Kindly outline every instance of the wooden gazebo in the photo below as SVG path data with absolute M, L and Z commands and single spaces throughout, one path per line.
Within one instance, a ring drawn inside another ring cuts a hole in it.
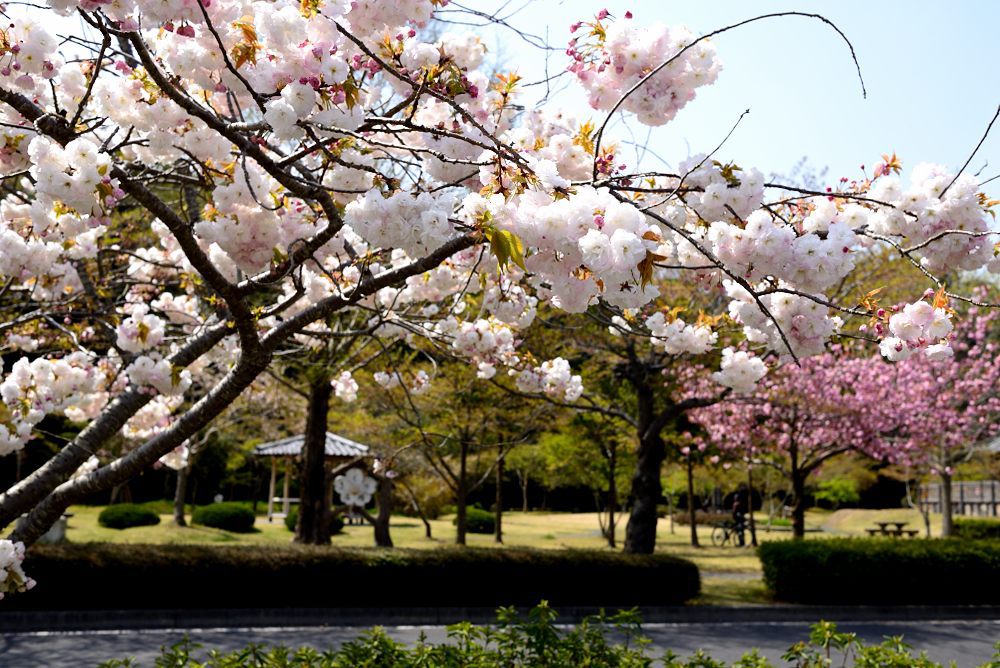
M 298 435 L 256 446 L 252 455 L 259 457 L 271 458 L 271 471 L 269 488 L 267 517 L 270 523 L 274 517 L 287 517 L 292 502 L 298 501 L 289 497 L 290 480 L 293 473 L 293 462 L 301 456 L 304 444 L 304 435 Z M 369 456 L 369 447 L 333 433 L 327 432 L 325 447 L 326 466 L 330 469 L 342 464 Z M 279 460 L 284 462 L 283 470 L 283 492 L 281 497 L 275 497 L 279 464 Z M 274 513 L 274 505 L 277 500 L 281 502 L 281 514 Z

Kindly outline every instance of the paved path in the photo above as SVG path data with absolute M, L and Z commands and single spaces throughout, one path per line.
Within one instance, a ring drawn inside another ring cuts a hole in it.
M 186 634 L 207 648 L 234 649 L 252 642 L 277 643 L 293 646 L 310 645 L 324 650 L 356 636 L 361 629 L 348 627 L 300 627 L 296 628 L 263 628 L 50 632 L 0 634 L 0 665 L 4 668 L 87 668 L 110 658 L 135 657 L 142 667 L 151 666 L 160 646 L 178 641 Z M 742 622 L 738 623 L 662 623 L 644 625 L 645 633 L 653 639 L 656 653 L 669 648 L 684 656 L 702 647 L 718 660 L 733 661 L 750 647 L 757 647 L 777 666 L 785 665 L 779 658 L 791 644 L 806 637 L 809 624 L 801 622 Z M 879 641 L 887 635 L 903 635 L 912 646 L 926 651 L 933 660 L 945 663 L 954 660 L 959 668 L 978 666 L 991 659 L 993 642 L 1000 640 L 1000 621 L 965 621 L 897 622 L 845 622 L 840 629 L 856 632 L 867 641 Z M 434 642 L 446 637 L 442 626 L 389 626 L 390 634 L 401 641 L 413 642 L 422 631 Z

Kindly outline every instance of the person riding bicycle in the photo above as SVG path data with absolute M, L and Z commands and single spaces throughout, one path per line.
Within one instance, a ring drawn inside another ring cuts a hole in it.
M 733 530 L 737 538 L 739 546 L 745 546 L 745 540 L 746 518 L 740 499 L 738 497 L 734 499 L 732 511 L 733 522 L 734 524 Z

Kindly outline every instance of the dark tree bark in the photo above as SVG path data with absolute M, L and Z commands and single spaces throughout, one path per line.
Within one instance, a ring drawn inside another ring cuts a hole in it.
M 633 504 L 626 530 L 625 553 L 652 554 L 655 548 L 657 521 L 657 506 L 662 494 L 662 487 L 660 478 L 661 468 L 666 455 L 665 444 L 660 434 L 663 424 L 662 417 L 655 414 L 655 392 L 647 381 L 647 370 L 630 346 L 629 352 L 630 359 L 626 372 L 627 378 L 635 389 L 637 402 L 637 426 L 638 446 L 636 466 L 632 481 L 631 496 Z
M 942 469 L 940 474 L 941 484 L 941 502 L 942 516 L 941 535 L 944 537 L 949 537 L 953 535 L 953 496 L 952 475 Z
M 460 467 L 456 490 L 456 544 L 462 545 L 466 545 L 467 525 L 467 499 L 468 489 L 467 474 L 468 444 L 463 438 L 460 447 Z
M 316 545 L 328 545 L 330 541 L 330 510 L 327 498 L 327 477 L 325 457 L 325 447 L 329 404 L 332 392 L 329 376 L 324 375 L 310 383 L 307 418 L 305 431 L 300 479 L 300 503 L 296 531 L 295 542 Z
M 793 538 L 798 539 L 803 539 L 805 535 L 805 483 L 808 472 L 801 468 L 798 461 L 798 452 L 793 446 L 790 452 L 791 456 L 791 470 L 790 470 L 794 503 L 792 510 L 792 518 Z
M 494 534 L 495 542 L 501 544 L 503 543 L 502 523 L 503 515 L 503 495 L 502 491 L 504 471 L 504 456 L 503 447 L 500 445 L 495 471 L 495 481 L 496 485 L 495 498 L 495 530 Z
M 691 540 L 691 545 L 695 547 L 700 547 L 700 544 L 697 531 L 697 511 L 695 503 L 694 485 L 693 464 L 692 456 L 688 455 L 686 459 L 687 487 L 689 520 Z
M 616 481 L 617 459 L 617 445 L 611 444 L 609 447 L 609 452 L 608 463 L 609 467 L 608 486 L 608 523 L 606 533 L 606 537 L 609 547 L 616 548 L 616 523 L 615 516 L 617 508 L 617 488 Z
M 657 518 L 657 505 L 662 493 L 660 474 L 661 467 L 665 457 L 665 445 L 660 435 L 656 433 L 640 440 L 636 468 L 632 483 L 633 504 L 626 532 L 624 552 L 642 554 L 652 554 L 655 548 Z
M 378 504 L 377 513 L 374 524 L 374 534 L 376 546 L 381 547 L 393 547 L 393 542 L 390 533 L 390 522 L 392 507 L 393 485 L 392 480 L 384 476 L 379 476 L 377 494 Z
M 753 479 L 753 469 L 752 464 L 748 464 L 748 509 L 749 527 L 751 538 L 751 546 L 756 547 L 758 543 L 755 524 L 753 501 L 754 488 Z
M 527 513 L 529 509 L 528 498 L 529 477 L 526 471 L 522 475 L 519 471 L 518 476 L 520 480 L 521 493 L 522 497 L 522 512 Z
M 186 465 L 177 471 L 177 479 L 175 491 L 174 506 L 173 515 L 174 513 L 174 521 L 177 526 L 183 527 L 187 526 L 185 518 L 185 505 L 188 476 L 188 466 Z

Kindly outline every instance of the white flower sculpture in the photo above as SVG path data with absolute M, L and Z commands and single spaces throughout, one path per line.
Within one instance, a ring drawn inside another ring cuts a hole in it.
M 358 468 L 353 468 L 334 479 L 334 488 L 345 505 L 356 507 L 364 507 L 371 499 L 377 487 L 377 482 Z

